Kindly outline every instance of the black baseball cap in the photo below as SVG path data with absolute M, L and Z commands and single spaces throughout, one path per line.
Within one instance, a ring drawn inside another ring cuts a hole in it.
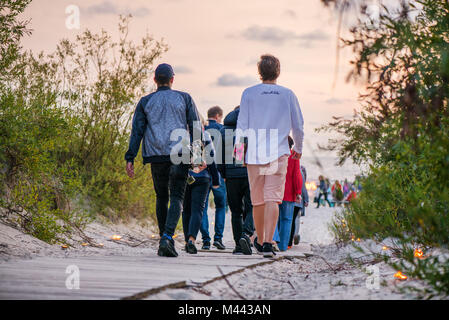
M 158 66 L 155 71 L 155 77 L 164 76 L 168 78 L 169 79 L 173 78 L 174 74 L 174 72 L 172 66 L 168 64 L 164 63 L 159 65 Z

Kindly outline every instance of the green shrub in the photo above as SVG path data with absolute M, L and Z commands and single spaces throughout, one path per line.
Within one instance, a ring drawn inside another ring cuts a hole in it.
M 370 165 L 363 182 L 363 189 L 355 201 L 334 220 L 332 228 L 337 238 L 344 243 L 355 238 L 371 239 L 377 242 L 388 241 L 393 243 L 391 247 L 393 255 L 380 255 L 391 265 L 411 277 L 416 277 L 428 283 L 429 287 L 420 291 L 424 297 L 449 296 L 449 262 L 448 258 L 449 230 L 449 68 L 449 2 L 421 0 L 414 2 L 422 7 L 404 1 L 399 12 L 391 12 L 384 6 L 377 28 L 373 23 L 361 23 L 351 30 L 353 38 L 344 42 L 353 48 L 356 56 L 353 62 L 354 69 L 349 77 L 368 80 L 367 93 L 361 96 L 362 110 L 351 120 L 338 119 L 321 129 L 335 131 L 343 136 L 343 140 L 337 139 L 330 141 L 329 149 L 338 150 L 341 162 L 350 157 L 355 163 Z M 413 251 L 418 248 L 424 249 L 430 255 L 423 260 L 413 256 Z
M 17 17 L 31 1 L 25 0 L 6 0 L 0 4 L 1 17 L 0 36 L 0 120 L 0 205 L 7 213 L 7 219 L 14 219 L 27 232 L 49 243 L 62 242 L 64 237 L 69 237 L 74 227 L 79 230 L 96 215 L 102 214 L 114 220 L 132 217 L 141 218 L 155 217 L 154 208 L 155 197 L 149 170 L 138 160 L 135 165 L 136 177 L 132 180 L 126 176 L 124 155 L 128 147 L 130 124 L 135 105 L 141 96 L 151 91 L 151 69 L 154 61 L 167 50 L 167 46 L 146 34 L 138 45 L 127 39 L 130 17 L 121 17 L 119 25 L 119 41 L 114 41 L 106 31 L 96 34 L 86 30 L 73 41 L 62 40 L 53 54 L 23 52 L 20 45 L 21 37 L 29 33 L 26 22 L 17 21 Z

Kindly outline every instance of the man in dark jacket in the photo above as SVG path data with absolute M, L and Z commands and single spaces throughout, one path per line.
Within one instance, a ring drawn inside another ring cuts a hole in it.
M 175 148 L 181 144 L 171 139 L 172 132 L 176 130 L 190 131 L 190 143 L 194 137 L 201 137 L 201 129 L 199 116 L 193 100 L 189 94 L 171 89 L 173 83 L 174 75 L 172 67 L 167 64 L 162 64 L 157 67 L 154 80 L 157 85 L 157 91 L 142 98 L 137 105 L 133 118 L 129 148 L 125 156 L 127 173 L 131 179 L 134 175 L 134 160 L 137 155 L 142 139 L 142 155 L 144 164 L 150 163 L 156 198 L 156 212 L 161 238 L 158 252 L 159 256 L 175 257 L 178 255 L 175 248 L 173 236 L 180 217 L 190 164 L 190 154 L 185 157 L 181 155 L 184 160 L 177 165 L 172 162 L 172 156 L 184 152 Z M 199 169 L 205 169 L 204 165 Z
M 233 155 L 235 140 L 235 131 L 240 110 L 238 106 L 236 109 L 227 115 L 224 121 L 224 126 L 221 130 L 222 142 L 222 160 L 218 168 L 225 181 L 227 192 L 228 203 L 232 214 L 231 219 L 234 240 L 236 244 L 233 254 L 252 254 L 250 237 L 254 234 L 254 226 L 247 169 L 241 165 L 236 164 Z

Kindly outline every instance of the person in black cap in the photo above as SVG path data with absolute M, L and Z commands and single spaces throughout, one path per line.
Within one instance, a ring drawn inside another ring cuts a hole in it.
M 167 64 L 161 64 L 156 68 L 154 80 L 157 85 L 156 91 L 140 99 L 134 113 L 129 148 L 125 156 L 127 174 L 131 179 L 134 175 L 133 161 L 137 155 L 142 139 L 142 155 L 144 164 L 150 163 L 156 198 L 156 214 L 161 238 L 158 252 L 158 256 L 177 257 L 173 237 L 177 225 L 180 217 L 190 164 L 190 153 L 178 164 L 173 163 L 171 156 L 187 152 L 178 149 L 180 145 L 179 141 L 172 141 L 171 136 L 173 131 L 180 129 L 190 133 L 190 142 L 196 137 L 202 137 L 200 119 L 194 101 L 188 93 L 171 89 L 174 79 L 174 73 L 172 67 Z M 201 170 L 207 166 L 201 166 Z

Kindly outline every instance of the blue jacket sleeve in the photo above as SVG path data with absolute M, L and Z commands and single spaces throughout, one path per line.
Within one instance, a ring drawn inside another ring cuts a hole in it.
M 207 140 L 205 141 L 204 142 L 206 147 L 210 145 L 211 147 L 210 154 L 213 160 L 212 163 L 211 163 L 207 165 L 207 169 L 212 179 L 212 185 L 215 186 L 220 185 L 220 175 L 218 170 L 217 167 L 215 159 L 215 153 L 214 146 L 210 137 L 208 133 L 206 132 L 203 137 Z
M 135 111 L 133 118 L 131 135 L 129 144 L 129 148 L 125 155 L 125 161 L 134 163 L 135 156 L 136 157 L 140 147 L 141 141 L 144 135 L 145 130 L 147 125 L 147 121 L 146 116 L 144 112 L 144 103 L 142 98 L 138 104 Z
M 309 198 L 308 191 L 306 187 L 306 183 L 304 181 L 302 189 L 302 199 L 304 203 L 308 203 L 309 202 Z

